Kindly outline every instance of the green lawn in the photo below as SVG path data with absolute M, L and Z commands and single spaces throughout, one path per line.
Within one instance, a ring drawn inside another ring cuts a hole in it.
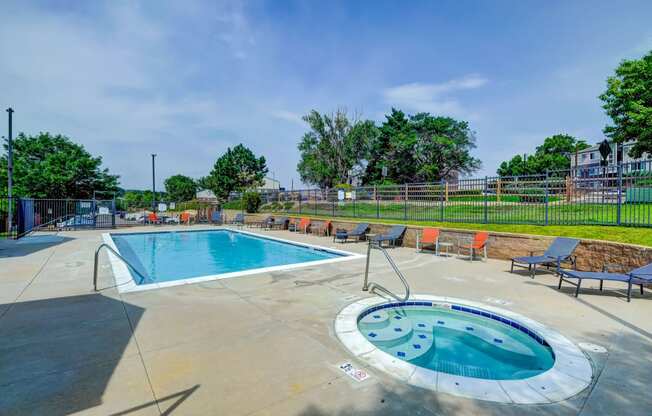
M 383 202 L 376 204 L 373 200 L 341 203 L 302 203 L 300 212 L 309 215 L 327 215 L 343 217 L 391 220 L 403 220 L 476 223 L 515 223 L 535 225 L 545 225 L 546 209 L 545 204 L 505 203 L 488 203 L 486 207 L 480 201 L 462 201 L 450 202 L 443 206 L 432 202 L 411 202 L 407 204 L 400 202 Z M 617 224 L 618 208 L 616 204 L 569 204 L 560 202 L 548 204 L 548 225 L 588 225 Z M 621 206 L 620 216 L 622 225 L 652 225 L 652 204 L 625 204 Z M 298 203 L 286 211 L 292 213 L 299 213 Z

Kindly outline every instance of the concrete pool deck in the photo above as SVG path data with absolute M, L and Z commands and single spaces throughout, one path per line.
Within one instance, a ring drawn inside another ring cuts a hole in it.
M 17 241 L 0 241 L 0 415 L 39 414 L 50 415 L 85 414 L 94 415 L 354 415 L 399 414 L 422 415 L 480 414 L 497 415 L 545 414 L 562 415 L 649 414 L 652 407 L 652 294 L 635 294 L 629 305 L 623 295 L 624 285 L 605 284 L 605 293 L 597 292 L 597 283 L 583 288 L 579 299 L 573 298 L 573 286 L 557 291 L 557 279 L 551 274 L 540 274 L 533 280 L 523 271 L 510 275 L 508 262 L 493 260 L 482 262 L 415 253 L 410 247 L 389 250 L 411 284 L 413 292 L 462 298 L 511 310 L 549 326 L 576 343 L 592 343 L 607 348 L 607 353 L 587 351 L 597 377 L 590 387 L 571 399 L 547 405 L 512 405 L 473 400 L 410 386 L 373 368 L 365 368 L 371 377 L 359 383 L 338 369 L 345 362 L 363 368 L 337 339 L 332 326 L 336 315 L 345 305 L 370 295 L 361 291 L 364 259 L 133 293 L 117 293 L 106 254 L 101 255 L 99 294 L 92 291 L 93 252 L 103 239 L 99 231 L 60 232 L 57 236 L 40 235 Z M 328 238 L 277 231 L 260 233 L 364 254 L 365 244 L 335 244 Z M 400 283 L 383 258 L 372 256 L 370 279 L 399 292 Z M 152 230 L 151 226 L 117 230 L 117 232 Z M 159 228 L 188 229 L 180 226 Z

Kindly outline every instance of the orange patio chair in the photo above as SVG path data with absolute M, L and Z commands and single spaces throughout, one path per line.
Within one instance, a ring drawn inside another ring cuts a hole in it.
M 487 258 L 487 245 L 489 236 L 488 232 L 477 232 L 471 244 L 460 244 L 459 248 L 462 249 L 469 250 L 470 259 L 472 262 L 478 250 L 482 250 L 485 261 Z
M 300 222 L 298 227 L 300 232 L 307 233 L 309 228 L 310 228 L 311 222 L 309 218 L 301 218 Z
M 181 223 L 185 223 L 188 225 L 190 225 L 190 220 L 191 218 L 190 213 L 186 212 L 182 212 L 180 215 L 180 221 Z
M 424 228 L 422 232 L 421 239 L 417 233 L 417 241 L 416 243 L 417 251 L 423 251 L 423 247 L 431 247 L 435 249 L 435 254 L 439 255 L 439 244 L 440 230 L 437 228 Z
M 160 221 L 156 213 L 152 212 L 148 214 L 148 222 L 152 224 L 158 224 Z

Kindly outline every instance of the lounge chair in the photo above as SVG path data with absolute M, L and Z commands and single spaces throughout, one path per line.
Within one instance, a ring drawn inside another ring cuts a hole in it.
M 558 289 L 561 289 L 562 282 L 566 282 L 576 287 L 575 297 L 578 297 L 582 280 L 600 280 L 600 289 L 602 292 L 604 280 L 627 283 L 627 301 L 631 302 L 631 293 L 632 285 L 640 285 L 640 291 L 642 296 L 644 293 L 643 285 L 652 283 L 652 262 L 648 265 L 632 270 L 628 273 L 613 273 L 607 271 L 608 267 L 604 267 L 602 272 L 588 272 L 558 268 L 560 279 Z M 570 279 L 576 279 L 577 283 L 572 282 Z
M 244 225 L 245 223 L 245 217 L 243 213 L 239 213 L 235 215 L 235 216 L 230 223 L 230 224 L 235 225 Z
M 434 248 L 435 254 L 439 255 L 439 244 L 440 230 L 437 228 L 424 228 L 421 237 L 417 234 L 416 248 L 420 253 L 425 248 L 429 247 Z
M 474 236 L 473 241 L 469 244 L 462 244 L 459 246 L 458 251 L 461 249 L 469 250 L 469 258 L 472 262 L 478 250 L 482 250 L 484 259 L 487 260 L 487 245 L 489 236 L 487 232 L 477 232 Z
M 369 223 L 359 223 L 353 231 L 349 231 L 342 229 L 337 229 L 334 236 L 333 241 L 347 242 L 350 238 L 354 238 L 356 242 L 364 239 L 369 228 Z
M 381 247 L 383 242 L 388 242 L 390 246 L 395 247 L 397 243 L 401 242 L 404 234 L 407 228 L 406 226 L 393 226 L 386 234 L 382 234 L 372 237 L 371 242 L 377 244 Z
M 570 261 L 573 266 L 575 265 L 575 258 L 571 255 L 579 243 L 579 240 L 570 238 L 561 237 L 557 237 L 543 254 L 535 256 L 534 252 L 530 252 L 530 256 L 518 257 L 512 258 L 510 272 L 513 273 L 514 266 L 521 267 L 527 267 L 530 272 L 531 277 L 534 278 L 537 265 L 553 266 L 557 267 L 562 262 Z
M 218 225 L 222 225 L 223 221 L 222 212 L 220 211 L 213 211 L 211 214 L 211 223 L 214 224 Z
M 278 217 L 280 218 L 275 218 L 270 227 L 273 229 L 277 229 L 282 230 L 287 229 L 289 221 L 288 217 Z

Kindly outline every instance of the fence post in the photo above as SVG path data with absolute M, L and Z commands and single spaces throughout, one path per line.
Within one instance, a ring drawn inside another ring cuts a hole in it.
M 408 217 L 407 215 L 408 205 L 407 207 L 408 195 L 408 185 L 406 182 L 405 186 L 404 205 L 404 218 L 406 221 Z
M 447 194 L 447 191 L 448 185 L 444 179 L 441 180 L 440 199 L 440 221 L 444 223 L 445 197 L 445 191 Z
M 299 214 L 303 213 L 302 212 L 302 198 L 301 191 L 298 191 L 299 208 Z
M 488 178 L 489 177 L 485 176 L 484 181 L 484 191 L 483 189 L 484 197 L 484 224 L 488 223 Z
M 379 205 L 378 190 L 378 186 L 376 185 L 374 185 L 374 192 L 376 203 L 376 218 L 379 219 Z
M 352 188 L 350 189 L 352 189 L 351 194 L 350 194 L 353 206 L 353 216 L 354 218 L 357 217 L 356 212 L 356 200 L 355 195 L 356 197 L 357 193 L 356 189 Z
M 335 198 L 333 198 L 332 203 L 332 216 L 335 217 L 335 200 L 336 202 Z
M 621 225 L 621 221 L 622 199 L 622 163 L 618 165 L 618 182 L 617 203 L 617 225 Z
M 549 172 L 550 171 L 546 170 L 545 183 L 545 216 L 544 225 L 548 226 L 549 222 Z

